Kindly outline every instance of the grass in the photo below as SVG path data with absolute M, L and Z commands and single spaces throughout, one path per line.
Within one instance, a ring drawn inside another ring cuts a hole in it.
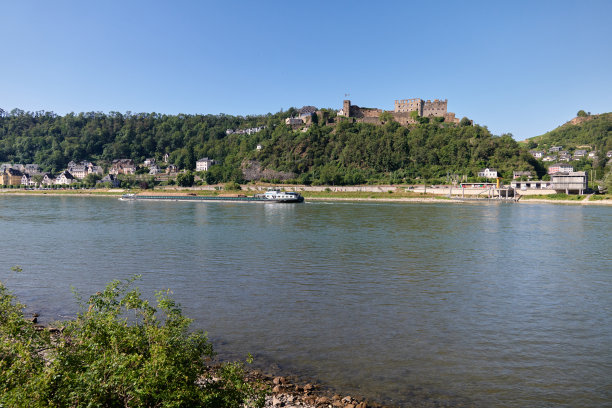
M 587 196 L 583 195 L 573 195 L 562 193 L 555 193 L 557 194 L 541 195 L 523 195 L 521 199 L 524 200 L 534 199 L 553 200 L 561 200 L 578 201 L 582 200 Z
M 607 194 L 603 195 L 595 195 L 591 196 L 589 200 L 592 201 L 611 200 L 612 200 L 612 194 Z
M 100 190 L 90 190 L 86 189 L 70 190 L 55 189 L 45 190 L 35 190 L 13 189 L 4 189 L 0 190 L 0 194 L 11 194 L 46 195 L 89 195 L 112 196 L 119 196 L 125 193 L 124 192 L 110 191 L 106 189 Z
M 307 199 L 310 198 L 334 198 L 357 199 L 390 199 L 413 198 L 442 198 L 431 194 L 425 194 L 406 191 L 371 192 L 367 191 L 356 191 L 352 192 L 342 191 L 337 192 L 329 191 L 299 191 L 299 193 Z

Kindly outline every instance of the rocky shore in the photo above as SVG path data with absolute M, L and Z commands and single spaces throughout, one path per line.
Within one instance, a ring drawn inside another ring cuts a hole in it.
M 309 383 L 304 384 L 286 377 L 276 376 L 268 376 L 258 371 L 249 372 L 249 379 L 258 380 L 269 386 L 270 393 L 266 398 L 265 408 L 272 408 L 282 407 L 289 408 L 392 408 L 389 406 L 384 406 L 375 402 L 371 402 L 361 398 L 348 395 L 342 395 L 326 390 L 315 384 Z

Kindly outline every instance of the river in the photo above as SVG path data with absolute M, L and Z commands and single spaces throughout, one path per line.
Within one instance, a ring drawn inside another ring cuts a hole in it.
M 444 203 L 309 202 L 302 204 L 206 203 L 180 202 L 123 202 L 113 198 L 2 196 L 0 200 L 0 229 L 3 239 L 0 251 L 0 278 L 44 321 L 73 316 L 76 310 L 70 287 L 86 295 L 101 289 L 108 281 L 143 274 L 138 284 L 145 293 L 169 287 L 196 327 L 205 329 L 221 355 L 237 357 L 252 353 L 260 365 L 318 380 L 345 393 L 403 406 L 548 407 L 611 407 L 612 395 L 612 207 L 495 203 L 454 204 Z M 21 265 L 23 273 L 11 272 L 13 265 Z

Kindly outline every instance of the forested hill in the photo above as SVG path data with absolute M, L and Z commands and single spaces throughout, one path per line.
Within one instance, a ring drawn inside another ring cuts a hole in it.
M 147 157 L 161 158 L 167 152 L 170 156 L 170 161 L 181 168 L 194 169 L 196 159 L 207 156 L 221 164 L 213 167 L 216 181 L 241 181 L 244 175 L 243 169 L 255 163 L 260 168 L 289 174 L 295 182 L 331 184 L 358 184 L 366 182 L 410 182 L 418 179 L 443 177 L 448 174 L 473 175 L 483 167 L 495 167 L 507 178 L 514 169 L 543 171 L 536 160 L 522 150 L 510 135 L 494 136 L 483 126 L 454 126 L 441 123 L 421 124 L 406 128 L 391 120 L 381 126 L 362 123 L 341 122 L 328 125 L 314 124 L 306 131 L 292 129 L 284 124 L 284 119 L 297 113 L 293 108 L 288 111 L 258 116 L 202 115 L 168 115 L 152 113 L 131 114 L 91 112 L 61 116 L 48 112 L 0 111 L 0 162 L 37 163 L 48 171 L 60 171 L 70 161 L 90 160 L 102 164 L 121 158 L 132 158 L 139 164 Z M 226 134 L 227 129 L 243 129 L 266 126 L 262 131 L 251 134 Z
M 578 116 L 571 121 L 557 128 L 542 135 L 525 140 L 530 148 L 541 147 L 549 147 L 557 145 L 561 146 L 565 149 L 583 145 L 591 146 L 593 150 L 603 153 L 612 150 L 612 113 L 605 113 L 597 115 L 587 115 L 584 111 L 580 111 Z

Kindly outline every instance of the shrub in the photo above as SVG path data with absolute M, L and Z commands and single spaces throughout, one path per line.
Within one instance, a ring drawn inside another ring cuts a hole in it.
M 61 335 L 52 340 L 48 334 L 34 330 L 30 322 L 24 319 L 21 306 L 4 286 L 0 286 L 0 406 L 145 407 L 214 407 L 263 406 L 264 394 L 258 384 L 245 383 L 243 364 L 238 362 L 225 364 L 213 371 L 204 360 L 213 357 L 213 348 L 202 331 L 189 331 L 191 320 L 183 316 L 181 309 L 167 291 L 156 293 L 156 308 L 143 298 L 138 289 L 132 287 L 133 279 L 124 282 L 112 281 L 104 291 L 93 295 L 85 302 L 77 295 L 81 310 L 75 320 L 61 323 L 65 327 Z M 47 353 L 43 360 L 42 349 Z

